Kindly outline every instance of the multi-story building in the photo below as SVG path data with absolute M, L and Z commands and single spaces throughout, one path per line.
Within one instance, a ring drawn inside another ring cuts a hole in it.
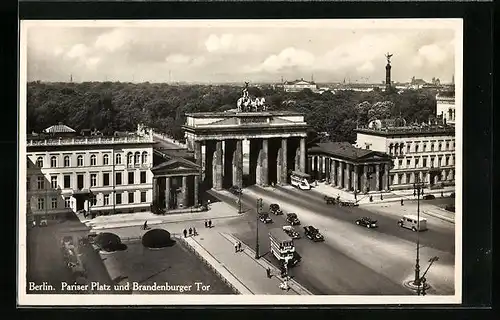
M 418 181 L 426 183 L 430 187 L 437 187 L 447 185 L 454 185 L 455 175 L 455 129 L 451 126 L 429 126 L 421 128 L 405 127 L 368 128 L 357 129 L 357 137 L 356 146 L 360 148 L 383 152 L 391 156 L 393 160 L 393 167 L 390 172 L 389 181 L 392 189 L 399 189 L 412 188 L 414 183 Z
M 283 88 L 285 92 L 299 92 L 305 89 L 309 89 L 313 91 L 314 92 L 318 91 L 318 87 L 316 83 L 312 81 L 307 81 L 303 79 L 292 81 L 287 81 L 283 83 Z
M 153 163 L 153 139 L 152 132 L 130 133 L 112 136 L 89 135 L 87 136 L 77 135 L 73 129 L 60 124 L 49 128 L 41 135 L 29 135 L 27 141 L 27 204 L 28 216 L 35 219 L 45 217 L 49 219 L 70 213 L 84 210 L 92 215 L 98 214 L 126 213 L 149 210 L 153 197 L 153 174 L 151 170 Z
M 444 91 L 446 92 L 441 92 L 436 95 L 437 109 L 437 116 L 442 119 L 445 124 L 455 125 L 455 95 L 454 91 Z

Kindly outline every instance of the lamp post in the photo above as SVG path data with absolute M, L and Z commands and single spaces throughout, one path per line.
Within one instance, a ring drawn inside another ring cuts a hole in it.
M 262 207 L 262 198 L 258 198 L 260 199 L 257 199 L 257 205 L 256 224 L 256 240 L 255 255 L 255 259 L 259 259 L 260 258 L 259 249 L 259 220 L 260 210 Z
M 422 286 L 422 290 L 420 290 L 420 283 L 419 283 L 417 292 L 417 296 L 421 294 L 425 296 L 426 294 L 426 280 L 425 276 L 432 265 L 435 262 L 439 260 L 439 257 L 435 256 L 429 259 L 429 264 L 426 270 L 422 276 L 421 279 Z
M 419 179 L 418 175 L 415 179 L 415 183 L 413 184 L 414 188 L 414 195 L 416 192 L 417 198 L 417 242 L 416 255 L 415 274 L 414 283 L 419 289 L 420 287 L 420 282 L 421 280 L 420 275 L 419 254 L 419 244 L 420 222 L 420 210 L 419 203 L 420 199 L 421 189 L 423 189 L 424 185 Z

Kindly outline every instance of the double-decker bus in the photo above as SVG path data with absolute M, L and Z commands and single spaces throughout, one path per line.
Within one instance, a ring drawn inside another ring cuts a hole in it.
M 312 177 L 308 174 L 297 171 L 292 171 L 290 175 L 291 183 L 291 185 L 296 187 L 302 190 L 310 190 L 311 186 L 309 182 L 311 178 Z
M 270 250 L 275 257 L 281 262 L 285 262 L 287 263 L 294 258 L 295 248 L 292 238 L 285 233 L 281 228 L 274 228 L 269 230 Z

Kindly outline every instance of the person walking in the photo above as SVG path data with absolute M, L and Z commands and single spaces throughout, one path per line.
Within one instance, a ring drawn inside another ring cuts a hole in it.
M 242 249 L 242 245 L 240 241 L 238 241 L 238 251 L 242 252 L 241 251 Z
M 195 227 L 193 227 L 193 235 L 196 236 L 197 236 L 197 231 Z
M 183 230 L 184 238 L 188 237 L 187 236 L 187 230 L 185 229 Z
M 208 221 L 206 220 L 205 219 L 204 224 L 205 228 L 208 228 Z
M 189 229 L 189 236 L 191 236 L 193 231 L 191 227 Z
M 234 245 L 235 251 L 236 254 L 238 251 L 238 244 L 237 241 Z
M 404 204 L 404 202 L 402 198 L 400 202 L 401 204 L 402 207 Z
M 147 225 L 147 220 L 146 220 L 143 226 L 143 230 L 147 230 L 148 226 Z
M 211 228 L 212 227 L 212 223 L 211 219 L 209 220 L 208 221 L 208 227 Z

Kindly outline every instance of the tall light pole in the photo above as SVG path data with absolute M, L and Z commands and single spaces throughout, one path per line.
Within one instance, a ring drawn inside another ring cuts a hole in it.
M 429 269 L 432 265 L 435 262 L 439 260 L 439 257 L 435 256 L 430 259 L 429 260 L 429 264 L 427 268 L 421 278 L 422 288 L 422 290 L 420 290 L 420 283 L 417 290 L 417 295 L 419 295 L 421 294 L 425 296 L 426 294 L 426 279 L 425 277 Z
M 419 205 L 421 190 L 424 186 L 424 183 L 419 180 L 419 176 L 415 176 L 414 191 L 414 195 L 416 191 L 417 197 L 417 243 L 416 254 L 415 275 L 414 283 L 419 289 L 420 287 L 420 282 L 421 280 L 420 275 L 419 254 L 419 249 L 420 245 L 419 244 L 420 222 L 420 209 Z
M 260 210 L 262 207 L 262 198 L 258 198 L 260 199 L 257 199 L 257 205 L 256 224 L 256 240 L 255 255 L 255 259 L 259 259 L 260 258 L 259 249 L 259 220 Z

